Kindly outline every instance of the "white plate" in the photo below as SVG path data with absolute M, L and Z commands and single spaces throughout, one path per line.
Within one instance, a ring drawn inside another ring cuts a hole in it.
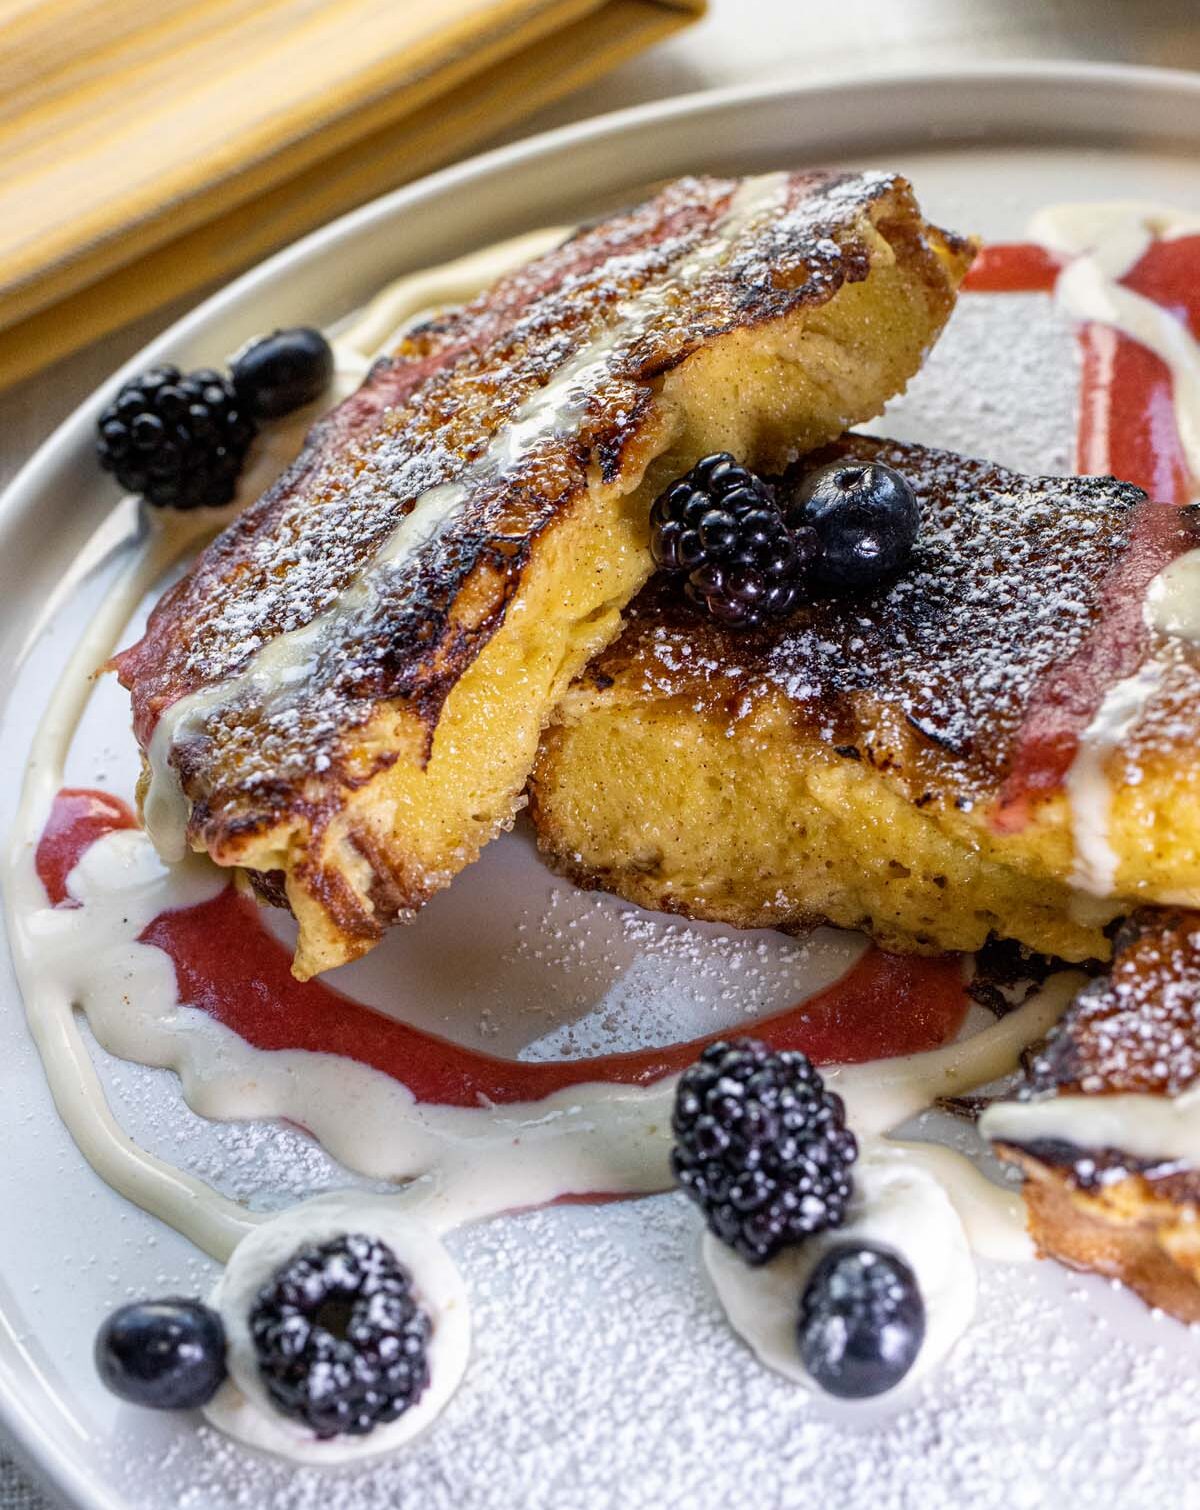
M 696 1264 L 696 1220 L 679 1197 L 555 1210 L 489 1224 L 451 1239 L 474 1294 L 476 1351 L 464 1388 L 421 1444 L 385 1465 L 324 1477 L 254 1460 L 191 1425 L 122 1408 L 97 1386 L 90 1364 L 91 1334 L 106 1309 L 132 1294 L 203 1291 L 213 1267 L 176 1235 L 123 1202 L 92 1174 L 56 1120 L 6 965 L 0 985 L 0 1095 L 7 1148 L 0 1169 L 0 1419 L 51 1490 L 77 1507 L 362 1506 L 484 1507 L 966 1503 L 985 1505 L 1177 1503 L 1200 1478 L 1200 1374 L 1194 1337 L 1105 1286 L 1050 1267 L 985 1270 L 978 1322 L 912 1411 L 865 1431 L 830 1424 L 811 1400 L 762 1371 L 724 1325 Z M 330 323 L 392 276 L 529 227 L 591 215 L 651 180 L 690 170 L 736 171 L 817 162 L 896 167 L 910 173 L 932 218 L 994 238 L 1019 235 L 1028 213 L 1049 200 L 1148 197 L 1200 209 L 1200 78 L 1145 70 L 1014 67 L 803 88 L 726 92 L 641 108 L 502 150 L 400 191 L 308 238 L 210 300 L 130 363 L 220 361 L 248 336 L 278 323 Z M 435 1022 L 472 994 L 500 948 L 509 997 L 554 982 L 553 1004 L 506 1016 L 497 1047 L 510 1049 L 583 1012 L 581 1047 L 635 1032 L 614 1002 L 605 1022 L 585 1014 L 628 962 L 640 957 L 659 1015 L 647 1038 L 729 1019 L 729 984 L 745 974 L 764 988 L 731 998 L 752 1013 L 795 965 L 796 945 L 766 935 L 769 970 L 757 958 L 758 937 L 691 946 L 677 924 L 628 929 L 617 904 L 580 896 L 541 873 L 518 837 L 495 848 L 418 927 L 455 940 L 467 915 L 492 922 L 486 952 L 464 953 L 457 983 L 427 1004 Z M 62 426 L 0 501 L 0 663 L 8 706 L 0 730 L 0 822 L 9 827 L 29 740 L 48 684 L 113 571 L 110 557 L 56 595 L 68 565 L 112 505 L 89 449 L 100 394 Z M 103 1075 L 121 1115 L 138 1138 L 257 1199 L 284 1199 L 337 1173 L 292 1135 L 261 1128 L 215 1128 L 186 1113 L 171 1076 L 108 1062 Z M 102 692 L 73 779 L 127 788 L 134 761 L 119 697 Z M 479 1012 L 459 1018 L 458 1032 L 477 1032 Z

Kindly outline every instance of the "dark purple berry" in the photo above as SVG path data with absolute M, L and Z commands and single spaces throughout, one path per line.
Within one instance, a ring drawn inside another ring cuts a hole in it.
M 901 570 L 909 559 L 919 531 L 920 511 L 916 496 L 904 476 L 880 462 L 836 461 L 803 476 L 787 511 L 792 528 L 812 528 L 819 542 L 819 553 L 813 569 L 822 578 L 834 586 L 859 587 L 871 585 Z
M 813 1270 L 800 1302 L 798 1341 L 802 1361 L 813 1379 L 828 1393 L 841 1398 L 858 1399 L 876 1396 L 894 1387 L 910 1371 L 924 1339 L 926 1327 L 925 1305 L 913 1271 L 900 1256 L 884 1248 L 867 1244 L 842 1243 L 830 1248 Z
M 195 1300 L 172 1298 L 124 1305 L 109 1316 L 97 1334 L 94 1351 L 96 1368 L 107 1389 L 130 1403 L 161 1410 L 179 1410 L 199 1408 L 213 1398 L 226 1376 L 225 1333 L 218 1313 Z
M 330 344 L 320 330 L 309 327 L 298 327 L 274 332 L 255 341 L 237 356 L 232 365 L 233 381 L 240 398 L 248 410 L 258 418 L 278 418 L 315 401 L 326 391 L 333 376 L 334 358 Z
M 773 1052 L 753 1038 L 711 1044 L 679 1080 L 672 1123 L 675 1139 L 671 1157 L 672 1172 L 687 1195 L 701 1207 L 711 1230 L 752 1264 L 765 1263 L 783 1247 L 843 1221 L 852 1186 L 850 1170 L 858 1152 L 855 1138 L 846 1126 L 841 1098 L 826 1090 L 821 1076 L 802 1052 Z
M 182 509 L 221 505 L 231 500 L 256 427 L 228 380 L 208 368 L 184 376 L 173 365 L 154 368 L 125 384 L 100 416 L 97 427 L 97 452 L 101 467 L 114 474 L 122 486 L 158 507 Z
M 655 502 L 651 514 L 651 551 L 661 570 L 684 578 L 684 592 L 694 604 L 718 622 L 738 629 L 755 629 L 792 613 L 798 604 L 803 573 L 816 551 L 816 535 L 810 530 L 789 531 L 767 483 L 723 452 L 702 459 L 686 474 L 669 485 Z
M 367 1434 L 379 1425 L 394 1421 L 419 1399 L 429 1381 L 427 1348 L 432 1329 L 429 1317 L 413 1300 L 410 1275 L 387 1245 L 367 1235 L 351 1234 L 300 1249 L 259 1293 L 249 1319 L 262 1380 L 280 1412 L 306 1423 L 319 1438 Z

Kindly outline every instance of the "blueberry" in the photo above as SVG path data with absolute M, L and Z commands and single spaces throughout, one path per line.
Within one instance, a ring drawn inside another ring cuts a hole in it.
M 920 510 L 915 494 L 903 475 L 879 462 L 837 461 L 815 470 L 802 479 L 789 510 L 789 524 L 809 527 L 815 531 L 821 548 L 813 569 L 833 585 L 852 587 L 869 586 L 900 570 L 909 559 L 920 526 Z
M 224 1327 L 217 1313 L 198 1301 L 176 1298 L 127 1304 L 111 1314 L 98 1331 L 94 1352 L 96 1367 L 105 1386 L 120 1398 L 137 1405 L 164 1410 L 194 1409 L 211 1400 L 226 1376 Z
M 801 1298 L 798 1326 L 798 1346 L 803 1364 L 820 1388 L 839 1398 L 856 1399 L 876 1396 L 894 1387 L 910 1370 L 923 1343 L 926 1327 L 925 1306 L 913 1271 L 899 1255 L 878 1246 L 843 1242 L 830 1248 L 815 1267 Z
M 240 354 L 232 364 L 233 385 L 244 403 L 257 418 L 278 418 L 316 400 L 328 387 L 334 371 L 334 357 L 329 343 L 320 331 L 309 327 L 298 327 L 275 332 L 254 342 Z

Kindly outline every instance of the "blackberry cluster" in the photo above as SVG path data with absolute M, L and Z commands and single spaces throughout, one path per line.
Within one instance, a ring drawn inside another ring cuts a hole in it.
M 675 1141 L 671 1156 L 673 1174 L 685 1192 L 702 1208 L 711 1231 L 753 1265 L 765 1263 L 783 1247 L 843 1222 L 852 1187 L 850 1170 L 859 1150 L 846 1124 L 841 1098 L 826 1090 L 821 1076 L 802 1052 L 773 1052 L 753 1038 L 712 1044 L 679 1079 L 672 1123 Z
M 813 1270 L 800 1302 L 797 1336 L 802 1361 L 813 1379 L 827 1392 L 841 1398 L 867 1399 L 893 1388 L 911 1370 L 926 1334 L 926 1311 L 913 1269 L 898 1255 L 878 1245 L 842 1243 L 831 1247 Z
M 387 1245 L 366 1235 L 352 1234 L 300 1249 L 258 1294 L 249 1322 L 263 1383 L 283 1414 L 304 1422 L 322 1439 L 340 1435 L 365 1435 L 379 1425 L 394 1421 L 416 1402 L 429 1382 L 427 1347 L 431 1333 L 430 1319 L 413 1301 L 410 1276 Z
M 101 466 L 115 475 L 122 486 L 156 506 L 183 509 L 221 505 L 232 499 L 240 471 L 257 428 L 231 383 L 216 371 L 205 369 L 183 376 L 175 366 L 162 365 L 125 384 L 98 420 L 97 452 Z
M 818 548 L 816 531 L 803 527 L 789 531 L 768 484 L 725 452 L 708 456 L 666 488 L 653 505 L 651 547 L 655 561 L 662 570 L 682 577 L 687 597 L 719 623 L 748 631 L 791 614 L 798 604 L 804 572 Z

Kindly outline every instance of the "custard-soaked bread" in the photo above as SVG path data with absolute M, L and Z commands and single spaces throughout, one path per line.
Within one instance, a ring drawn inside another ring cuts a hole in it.
M 893 583 L 855 595 L 817 591 L 787 623 L 755 635 L 740 635 L 700 617 L 669 582 L 654 582 L 635 600 L 625 631 L 571 687 L 544 738 L 531 781 L 531 805 L 541 845 L 553 864 L 581 884 L 606 888 L 642 905 L 743 926 L 803 927 L 822 921 L 866 929 L 887 948 L 919 951 L 974 950 L 993 933 L 1069 959 L 1108 956 L 1103 923 L 1128 907 L 1123 899 L 1076 897 L 1076 829 L 1108 801 L 1107 842 L 1116 850 L 1121 897 L 1200 890 L 1200 752 L 1197 741 L 1198 647 L 1150 635 L 1141 616 L 1146 584 L 1163 564 L 1200 541 L 1195 519 L 1108 478 L 1033 479 L 947 453 L 852 435 L 804 462 L 805 467 L 840 458 L 884 461 L 907 476 L 922 502 L 922 532 L 909 567 Z M 1165 656 L 1161 700 L 1094 775 L 1102 787 L 1064 795 L 1071 751 L 1094 750 L 1084 729 L 1109 684 Z M 1137 753 L 1137 780 L 1125 770 Z
M 1200 912 L 1144 910 L 1128 921 L 1117 936 L 1111 974 L 1084 987 L 1034 1062 L 1020 1099 L 995 1103 L 980 1124 L 1000 1155 L 1022 1169 L 1030 1231 L 1042 1252 L 1072 1266 L 1121 1280 L 1147 1301 L 1188 1322 L 1200 1322 Z
M 715 448 L 732 448 L 761 466 L 777 466 L 879 408 L 913 373 L 947 317 L 972 248 L 924 224 L 907 182 L 891 175 L 809 172 L 750 180 L 683 179 L 634 210 L 589 227 L 460 309 L 411 332 L 361 389 L 315 428 L 297 464 L 211 546 L 153 613 L 145 639 L 117 659 L 147 763 L 141 801 L 148 829 L 167 856 L 205 849 L 218 863 L 270 874 L 267 890 L 286 897 L 300 924 L 295 970 L 303 978 L 364 953 L 392 920 L 410 915 L 513 819 L 544 721 L 571 679 L 618 629 L 621 610 L 649 576 L 648 505 L 665 480 Z

